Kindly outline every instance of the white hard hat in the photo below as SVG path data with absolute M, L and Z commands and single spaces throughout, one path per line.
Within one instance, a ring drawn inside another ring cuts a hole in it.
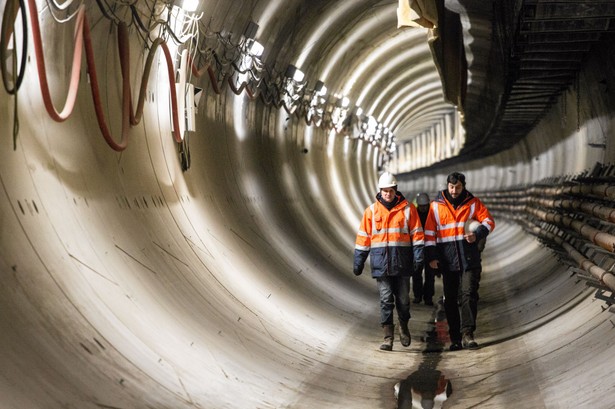
M 481 223 L 476 220 L 472 219 L 468 219 L 464 225 L 464 229 L 466 233 L 473 233 L 477 230 L 480 225 L 481 227 Z
M 416 201 L 417 205 L 428 205 L 430 204 L 430 200 L 428 195 L 424 192 L 422 192 L 417 194 Z
M 380 177 L 378 183 L 378 188 L 381 189 L 386 188 L 390 188 L 396 186 L 397 186 L 397 182 L 395 178 L 392 174 L 388 172 L 384 172 Z

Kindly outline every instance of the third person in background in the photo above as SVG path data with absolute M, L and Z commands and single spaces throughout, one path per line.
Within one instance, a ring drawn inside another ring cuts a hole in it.
M 481 262 L 481 250 L 478 245 L 495 227 L 494 219 L 481 201 L 465 188 L 466 180 L 462 173 L 454 172 L 447 176 L 447 188 L 439 192 L 431 207 L 425 226 L 425 257 L 428 264 L 442 275 L 444 295 L 444 305 L 451 341 L 450 351 L 458 350 L 464 348 L 475 349 L 479 346 L 473 337 L 476 326 L 477 306 L 479 298 L 478 292 L 482 269 Z
M 412 277 L 413 303 L 418 304 L 422 301 L 428 306 L 433 306 L 433 298 L 435 291 L 435 282 L 434 271 L 428 264 L 418 263 Z M 417 195 L 415 202 L 421 224 L 425 229 L 425 223 L 429 212 L 430 204 L 430 199 L 427 193 L 422 192 Z

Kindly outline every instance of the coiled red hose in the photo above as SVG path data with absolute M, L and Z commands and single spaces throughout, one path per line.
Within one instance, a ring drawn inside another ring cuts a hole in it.
M 136 113 L 132 112 L 132 106 L 130 82 L 130 58 L 127 26 L 121 22 L 118 27 L 118 46 L 122 77 L 122 121 L 120 142 L 116 142 L 111 133 L 107 124 L 100 96 L 100 90 L 96 70 L 94 54 L 89 24 L 85 12 L 85 6 L 82 5 L 77 15 L 75 30 L 75 46 L 69 91 L 63 112 L 58 113 L 54 106 L 50 95 L 47 77 L 39 23 L 35 14 L 36 6 L 34 0 L 28 0 L 31 20 L 40 86 L 45 108 L 52 119 L 58 122 L 62 122 L 68 118 L 72 112 L 75 103 L 79 82 L 82 47 L 85 47 L 88 72 L 90 77 L 90 86 L 96 115 L 99 127 L 107 144 L 116 151 L 121 151 L 127 148 L 129 126 L 139 124 L 142 115 L 148 76 L 151 69 L 152 61 L 158 45 L 162 45 L 167 65 L 167 71 L 171 93 L 171 106 L 174 140 L 179 143 L 184 139 L 179 130 L 179 118 L 177 110 L 177 98 L 175 90 L 174 71 L 173 62 L 167 46 L 162 39 L 156 39 L 151 47 L 143 77 Z

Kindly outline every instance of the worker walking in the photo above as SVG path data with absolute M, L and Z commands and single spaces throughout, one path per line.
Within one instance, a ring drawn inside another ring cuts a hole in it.
M 427 261 L 432 268 L 440 272 L 443 280 L 444 306 L 449 328 L 451 343 L 450 350 L 458 350 L 464 348 L 475 349 L 479 346 L 473 337 L 476 326 L 477 307 L 479 297 L 478 292 L 482 269 L 481 262 L 481 253 L 479 245 L 495 227 L 495 222 L 488 210 L 481 201 L 465 188 L 466 182 L 465 176 L 457 171 L 447 176 L 447 189 L 440 191 L 433 202 L 425 224 L 425 248 Z
M 365 209 L 356 239 L 354 258 L 353 273 L 358 276 L 362 273 L 367 257 L 370 256 L 371 274 L 378 284 L 380 304 L 380 321 L 384 334 L 384 341 L 380 347 L 381 350 L 392 351 L 394 336 L 394 309 L 396 309 L 399 323 L 401 344 L 406 347 L 410 345 L 411 341 L 408 323 L 410 316 L 410 278 L 416 263 L 423 263 L 424 233 L 416 210 L 397 189 L 397 181 L 391 173 L 385 172 L 380 176 L 378 184 L 379 191 L 376 196 L 376 201 Z
M 416 263 L 416 268 L 413 273 L 412 278 L 413 303 L 418 304 L 422 301 L 428 306 L 433 306 L 433 297 L 435 293 L 435 272 L 428 264 L 422 263 Z M 430 199 L 427 193 L 423 192 L 417 194 L 416 201 L 417 212 L 423 228 L 424 229 L 430 206 Z

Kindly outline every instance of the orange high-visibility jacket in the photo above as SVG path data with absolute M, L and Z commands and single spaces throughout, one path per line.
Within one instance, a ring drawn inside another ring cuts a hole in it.
M 440 268 L 450 271 L 463 271 L 477 268 L 481 268 L 481 259 L 478 243 L 488 235 L 495 227 L 494 219 L 481 201 L 468 191 L 466 199 L 455 209 L 445 197 L 444 191 L 440 191 L 430 206 L 430 210 L 425 225 L 425 248 L 427 263 L 438 259 Z M 475 232 L 476 242 L 468 243 L 464 238 L 464 232 L 465 224 L 470 218 L 482 223 Z
M 416 208 L 407 201 L 402 195 L 398 194 L 401 200 L 390 211 L 378 201 L 366 208 L 356 238 L 354 257 L 354 270 L 361 272 L 368 255 L 370 256 L 371 272 L 373 278 L 388 276 L 411 276 L 415 263 L 423 263 L 424 232 Z

